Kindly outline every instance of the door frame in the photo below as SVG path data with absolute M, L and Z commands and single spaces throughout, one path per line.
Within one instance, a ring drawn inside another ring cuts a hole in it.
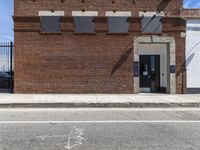
M 167 93 L 172 94 L 176 94 L 176 48 L 175 39 L 172 37 L 164 37 L 153 35 L 152 36 L 148 36 L 134 37 L 133 42 L 134 55 L 133 58 L 133 63 L 134 69 L 133 67 L 134 75 L 134 93 L 136 94 L 140 93 L 139 78 L 138 71 L 139 73 L 139 52 L 140 44 L 157 44 L 155 43 L 166 44 L 167 46 L 167 85 Z

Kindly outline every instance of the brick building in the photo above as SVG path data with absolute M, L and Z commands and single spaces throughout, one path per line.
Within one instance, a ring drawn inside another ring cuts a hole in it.
M 185 50 L 185 31 L 186 23 L 181 17 L 182 0 L 25 0 L 15 0 L 14 24 L 15 40 L 15 69 L 14 92 L 17 93 L 116 93 L 120 94 L 127 93 L 153 92 L 178 93 L 186 93 Z
M 199 77 L 200 71 L 200 29 L 200 9 L 183 9 L 182 12 L 182 17 L 186 19 L 187 20 L 186 31 L 186 52 L 185 50 L 186 60 L 187 78 L 186 82 L 187 84 L 187 93 L 200 93 L 200 75 Z

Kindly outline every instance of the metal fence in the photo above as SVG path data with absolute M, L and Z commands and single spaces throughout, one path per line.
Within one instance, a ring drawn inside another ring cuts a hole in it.
M 14 70 L 13 59 L 14 59 L 13 55 L 14 47 L 13 42 L 0 42 L 0 92 L 13 92 L 13 88 Z

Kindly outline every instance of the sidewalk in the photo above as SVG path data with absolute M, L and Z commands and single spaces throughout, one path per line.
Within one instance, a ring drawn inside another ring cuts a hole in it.
M 113 107 L 120 108 L 160 108 L 183 107 L 200 107 L 200 95 L 178 95 L 156 94 L 140 94 L 136 95 L 132 94 L 104 94 L 106 95 L 100 94 L 0 94 L 0 108 L 57 108 L 79 108 L 79 107 L 83 108 L 90 107 L 94 108 L 98 107 L 103 108 L 115 108 Z

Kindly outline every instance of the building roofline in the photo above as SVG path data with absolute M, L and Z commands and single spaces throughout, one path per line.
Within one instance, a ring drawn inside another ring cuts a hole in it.
M 194 8 L 188 9 L 186 8 L 185 10 L 185 8 L 181 10 L 181 17 L 188 19 L 199 19 L 200 17 L 200 8 Z

